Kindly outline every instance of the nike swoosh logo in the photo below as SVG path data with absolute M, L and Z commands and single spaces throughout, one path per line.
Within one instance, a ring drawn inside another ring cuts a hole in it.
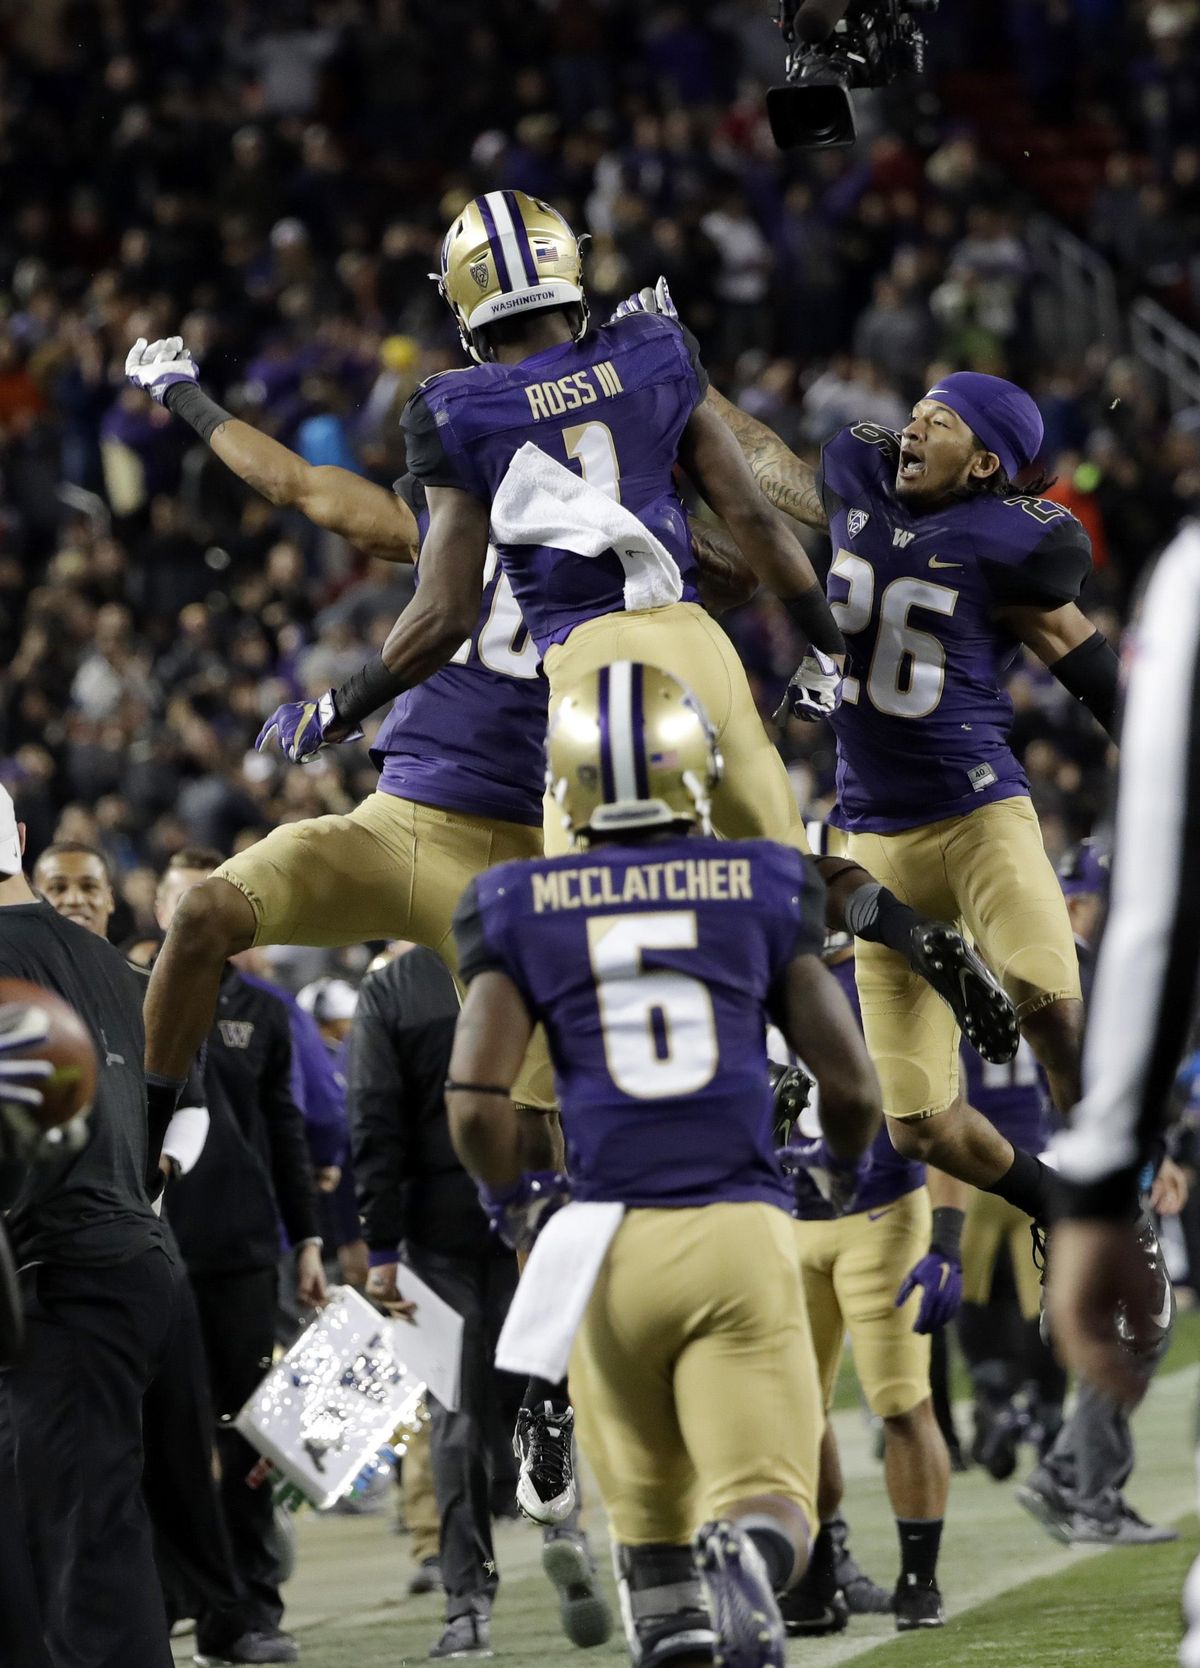
M 1161 1328 L 1166 1328 L 1170 1320 L 1172 1303 L 1172 1295 L 1169 1287 L 1162 1310 L 1153 1319 L 1155 1324 Z
M 890 1206 L 880 1210 L 872 1212 L 868 1211 L 868 1220 L 873 1221 L 877 1220 L 889 1213 L 895 1206 Z
M 964 564 L 957 562 L 949 562 L 941 560 L 936 556 L 931 556 L 928 561 L 928 567 L 935 569 L 955 569 L 962 568 Z

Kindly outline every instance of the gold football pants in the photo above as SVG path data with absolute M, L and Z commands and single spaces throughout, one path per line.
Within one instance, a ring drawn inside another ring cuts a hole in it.
M 783 1210 L 763 1203 L 722 1203 L 702 1207 L 629 1210 L 614 1238 L 574 1343 L 569 1376 L 579 1441 L 597 1479 L 616 1541 L 624 1545 L 683 1544 L 703 1520 L 723 1516 L 739 1499 L 762 1494 L 780 1495 L 799 1505 L 813 1524 L 819 1445 L 823 1424 L 815 1359 L 804 1311 L 793 1224 Z
M 1045 853 L 1036 815 L 1028 797 L 1015 797 L 986 805 L 966 815 L 894 834 L 851 833 L 844 853 L 919 912 L 955 923 L 968 932 L 1024 1019 L 1054 1001 L 1081 996 L 1078 963 L 1069 917 L 1055 871 Z M 946 1110 L 957 1097 L 959 1080 L 958 1031 L 949 1008 L 903 958 L 879 943 L 856 943 L 856 977 L 868 1050 L 879 1075 L 886 1115 L 899 1119 L 926 1117 Z
M 985 1306 L 989 1301 L 996 1264 L 1002 1248 L 1008 1245 L 1019 1306 L 1024 1320 L 1038 1319 L 1041 1302 L 1040 1275 L 1033 1261 L 1028 1216 L 994 1194 L 972 1190 L 967 1204 L 961 1244 L 964 1301 Z
M 840 1363 L 845 1332 L 849 1330 L 856 1371 L 871 1412 L 885 1418 L 908 1413 L 929 1396 L 931 1340 L 911 1330 L 921 1297 L 916 1291 L 900 1309 L 895 1306 L 896 1295 L 906 1275 L 929 1249 L 932 1214 L 928 1191 L 922 1186 L 875 1211 L 862 1211 L 828 1221 L 798 1221 L 793 1225 L 800 1256 L 804 1292 L 826 1409 L 831 1402 Z
M 464 888 L 477 874 L 496 863 L 541 856 L 541 829 L 424 805 L 376 790 L 347 815 L 332 815 L 284 824 L 215 871 L 247 898 L 256 920 L 255 944 L 294 944 L 337 948 L 381 938 L 410 940 L 435 950 L 455 975 L 458 967 L 451 920 Z M 514 1098 L 543 1108 L 555 1104 L 545 1034 L 538 1028 L 514 1092 Z
M 716 731 L 724 762 L 723 778 L 712 796 L 714 832 L 728 839 L 766 837 L 808 852 L 803 820 L 784 765 L 756 709 L 744 669 L 731 641 L 704 609 L 692 603 L 679 603 L 643 612 L 609 614 L 579 625 L 564 643 L 550 646 L 543 665 L 549 682 L 551 716 L 562 691 L 580 677 L 618 660 L 636 661 L 668 671 L 695 695 Z M 547 855 L 560 855 L 569 845 L 558 807 L 548 803 L 545 837 Z

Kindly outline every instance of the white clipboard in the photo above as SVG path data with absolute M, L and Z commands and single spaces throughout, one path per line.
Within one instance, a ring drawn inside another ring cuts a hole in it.
M 464 1319 L 456 1310 L 434 1291 L 405 1263 L 397 1269 L 397 1286 L 404 1300 L 416 1304 L 416 1312 L 411 1320 L 400 1318 L 391 1320 L 393 1352 L 409 1373 L 424 1381 L 430 1394 L 449 1412 L 459 1409 L 462 1347 Z

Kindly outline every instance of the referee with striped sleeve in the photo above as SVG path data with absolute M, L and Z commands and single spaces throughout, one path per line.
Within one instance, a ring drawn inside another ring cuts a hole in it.
M 1149 582 L 1131 639 L 1133 651 L 1122 731 L 1110 910 L 1096 968 L 1083 1055 L 1083 1096 L 1057 1146 L 1062 1183 L 1062 1215 L 1054 1230 L 1048 1269 L 1049 1307 L 1057 1343 L 1069 1367 L 1122 1404 L 1136 1402 L 1147 1382 L 1113 1325 L 1116 1309 L 1124 1309 L 1127 1333 L 1154 1328 L 1155 1281 L 1138 1244 L 1138 1177 L 1166 1120 L 1171 1086 L 1186 1047 L 1200 989 L 1200 521 L 1190 521 L 1165 550 Z M 1200 1612 L 1181 1658 L 1187 1668 L 1200 1668 Z

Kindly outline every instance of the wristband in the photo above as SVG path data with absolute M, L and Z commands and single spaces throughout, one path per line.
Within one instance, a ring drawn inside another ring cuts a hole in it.
M 409 686 L 387 667 L 380 655 L 348 678 L 345 683 L 333 691 L 333 707 L 337 718 L 350 728 L 357 728 L 361 721 L 392 700 Z
M 195 383 L 187 381 L 170 384 L 163 396 L 163 403 L 171 413 L 190 425 L 207 445 L 215 431 L 225 423 L 233 420 L 232 414 L 220 406 Z
M 487 1085 L 447 1079 L 444 1084 L 444 1093 L 462 1092 L 509 1097 L 511 1093 L 511 1089 L 496 1085 Z
M 951 1261 L 961 1264 L 961 1242 L 964 1220 L 964 1211 L 955 1207 L 944 1206 L 933 1209 L 930 1249 L 941 1254 Z
M 1051 665 L 1049 669 L 1066 691 L 1084 704 L 1110 737 L 1114 736 L 1119 680 L 1119 663 L 1117 655 L 1101 632 L 1097 630 L 1094 634 Z
M 846 644 L 823 591 L 819 586 L 813 586 L 792 597 L 781 599 L 794 625 L 813 647 L 830 656 L 840 656 L 846 654 Z

